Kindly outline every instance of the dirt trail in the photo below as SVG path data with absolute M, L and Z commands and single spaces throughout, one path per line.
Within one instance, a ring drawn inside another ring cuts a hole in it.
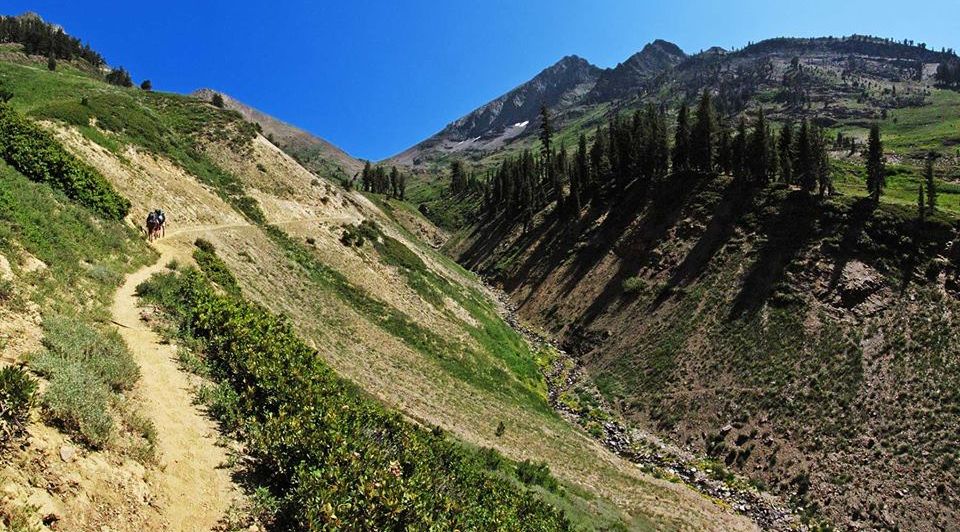
M 156 425 L 159 466 L 154 477 L 163 505 L 161 510 L 170 530 L 209 530 L 218 524 L 240 493 L 226 465 L 228 457 L 226 449 L 216 444 L 219 433 L 215 423 L 194 403 L 190 376 L 181 370 L 177 363 L 177 346 L 163 342 L 161 337 L 141 321 L 135 288 L 154 274 L 162 270 L 172 258 L 182 262 L 190 260 L 190 236 L 212 231 L 254 228 L 248 223 L 220 224 L 189 226 L 168 232 L 166 237 L 152 244 L 161 255 L 156 262 L 129 275 L 115 294 L 111 310 L 113 319 L 143 373 L 138 387 L 144 413 Z M 281 220 L 273 225 L 337 221 L 338 217 Z
M 161 509 L 170 530 L 210 530 L 220 521 L 238 493 L 226 467 L 227 451 L 216 445 L 218 432 L 214 422 L 204 415 L 192 400 L 193 395 L 187 373 L 181 372 L 176 359 L 176 346 L 162 343 L 161 337 L 141 322 L 135 288 L 163 267 L 176 251 L 171 247 L 159 241 L 156 246 L 162 255 L 157 262 L 129 275 L 116 293 L 112 307 L 113 319 L 143 372 L 139 389 L 145 415 L 154 422 L 157 429 L 157 446 L 159 465 L 155 479 L 164 505 Z

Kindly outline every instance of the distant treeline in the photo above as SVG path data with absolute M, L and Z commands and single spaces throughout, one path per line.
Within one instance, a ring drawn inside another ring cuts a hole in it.
M 66 34 L 62 28 L 45 22 L 36 16 L 28 15 L 19 17 L 5 16 L 0 16 L 0 43 L 18 43 L 24 45 L 24 52 L 29 55 L 41 55 L 58 59 L 71 60 L 77 58 L 83 59 L 95 67 L 99 67 L 105 64 L 103 57 L 78 39 Z
M 956 89 L 960 89 L 960 59 L 955 58 L 951 58 L 940 63 L 935 74 L 935 78 L 939 86 L 946 88 Z
M 772 130 L 761 108 L 749 123 L 742 116 L 735 127 L 718 119 L 710 93 L 704 91 L 694 113 L 684 103 L 678 110 L 672 144 L 669 139 L 666 111 L 651 103 L 628 118 L 618 114 L 611 117 L 606 127 L 598 126 L 591 142 L 581 133 L 576 147 L 570 155 L 563 144 L 557 151 L 553 138 L 552 121 L 547 109 L 541 110 L 540 153 L 525 150 L 520 156 L 505 159 L 496 171 L 489 174 L 484 189 L 486 211 L 490 216 L 504 213 L 521 216 L 525 224 L 551 201 L 556 200 L 560 211 L 574 217 L 587 202 L 613 203 L 629 187 L 645 195 L 670 180 L 679 182 L 680 186 L 694 174 L 729 173 L 745 185 L 761 185 L 775 181 L 797 186 L 809 193 L 827 194 L 832 190 L 827 153 L 827 142 L 821 130 L 806 119 L 796 125 L 787 122 L 778 133 Z M 463 173 L 460 163 L 453 163 L 451 174 Z
M 367 161 L 361 173 L 361 186 L 363 191 L 379 194 L 386 194 L 401 200 L 405 199 L 406 179 L 406 175 L 400 172 L 396 166 L 391 167 L 389 172 L 382 166 L 373 167 L 369 161 Z

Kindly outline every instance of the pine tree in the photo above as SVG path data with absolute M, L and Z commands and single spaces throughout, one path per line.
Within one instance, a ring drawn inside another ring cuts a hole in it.
M 931 214 L 935 211 L 937 198 L 936 186 L 934 178 L 934 159 L 936 155 L 935 152 L 930 152 L 926 158 L 925 167 L 926 198 L 928 209 Z
M 781 129 L 778 142 L 779 154 L 779 173 L 781 182 L 789 185 L 793 184 L 793 128 L 792 123 L 788 122 Z
M 660 109 L 653 124 L 653 137 L 651 150 L 653 178 L 658 179 L 664 178 L 669 173 L 670 153 L 666 113 L 664 109 Z
M 690 169 L 690 142 L 689 119 L 689 109 L 686 103 L 683 103 L 680 108 L 677 119 L 677 126 L 675 131 L 675 135 L 672 159 L 673 172 L 680 172 Z
M 543 181 L 549 185 L 553 190 L 557 203 L 558 209 L 562 207 L 563 200 L 562 185 L 555 166 L 553 149 L 552 145 L 553 129 L 552 121 L 548 110 L 546 106 L 541 106 L 540 113 L 540 129 L 539 138 L 541 142 L 541 159 L 543 170 Z
M 691 165 L 695 170 L 706 173 L 712 172 L 714 164 L 714 138 L 716 127 L 716 120 L 709 90 L 704 90 L 699 102 L 695 115 L 695 122 L 690 135 Z
M 591 176 L 591 184 L 590 195 L 595 198 L 600 197 L 600 193 L 606 186 L 610 176 L 610 162 L 607 152 L 607 145 L 602 128 L 598 125 L 592 146 L 590 152 Z
M 548 110 L 546 106 L 541 106 L 540 111 L 540 127 L 539 138 L 541 142 L 541 154 L 545 159 L 551 152 L 551 146 L 553 131 L 551 118 Z
M 215 106 L 219 108 L 223 108 L 225 105 L 225 103 L 222 95 L 218 93 L 215 93 L 212 98 L 212 99 L 211 103 Z
M 450 172 L 451 176 L 450 191 L 454 194 L 458 194 L 466 189 L 467 181 L 467 177 L 461 160 L 453 160 L 450 164 Z
M 560 148 L 554 159 L 554 187 L 557 204 L 557 212 L 563 212 L 565 205 L 565 199 L 563 193 L 563 181 L 568 179 L 569 175 L 567 163 L 568 163 L 568 155 L 566 149 L 565 144 L 562 140 Z
M 809 121 L 805 119 L 801 124 L 799 132 L 796 141 L 796 147 L 794 153 L 794 160 L 792 165 L 795 169 L 795 175 L 801 190 L 808 194 L 812 192 L 816 186 L 817 176 L 817 171 L 814 155 L 814 144 L 812 136 L 811 127 Z
M 398 170 L 396 166 L 392 166 L 389 177 L 391 193 L 393 197 L 399 199 L 400 197 L 400 175 Z
M 754 183 L 765 184 L 769 178 L 770 164 L 769 133 L 764 113 L 762 108 L 760 108 L 747 151 L 749 159 L 750 177 Z
M 732 167 L 734 176 L 739 179 L 744 180 L 747 176 L 747 147 L 748 137 L 745 119 L 741 116 L 738 123 L 736 135 L 733 142 L 732 153 Z
M 48 56 L 47 67 L 49 71 L 55 71 L 57 67 L 56 57 L 52 49 L 51 50 Z
M 118 67 L 107 74 L 105 78 L 108 83 L 123 87 L 132 87 L 133 83 L 129 73 L 122 67 Z
M 578 141 L 577 150 L 574 155 L 574 159 L 570 174 L 570 210 L 574 217 L 578 216 L 582 207 L 581 196 L 585 185 L 589 176 L 589 165 L 588 161 L 586 136 L 581 132 Z
M 885 186 L 885 166 L 883 158 L 883 149 L 879 126 L 877 123 L 871 126 L 868 143 L 867 170 L 867 188 L 871 198 L 875 201 L 879 201 L 879 199 Z
M 370 161 L 366 161 L 362 172 L 361 182 L 362 190 L 368 192 L 372 191 L 372 185 L 373 173 L 372 166 Z
M 148 91 L 152 91 L 152 82 L 149 80 L 144 80 L 141 84 L 140 86 L 141 90 Z
M 832 193 L 832 180 L 828 154 L 827 143 L 822 130 L 818 127 L 814 126 L 813 132 L 814 144 L 814 151 L 816 159 L 817 179 L 819 190 L 818 194 L 821 198 Z
M 719 141 L 717 149 L 717 165 L 721 172 L 728 174 L 732 172 L 732 142 L 729 129 L 724 125 L 720 130 Z

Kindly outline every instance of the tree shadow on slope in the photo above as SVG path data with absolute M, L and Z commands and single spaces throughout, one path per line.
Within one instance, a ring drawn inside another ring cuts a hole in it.
M 841 279 L 846 265 L 855 257 L 860 239 L 864 233 L 868 222 L 873 215 L 877 208 L 878 204 L 867 196 L 857 200 L 853 203 L 847 216 L 848 221 L 844 229 L 835 257 L 835 264 L 828 285 L 828 293 L 833 292 L 837 287 Z
M 713 210 L 707 227 L 696 243 L 690 250 L 682 261 L 674 270 L 673 274 L 650 305 L 650 310 L 655 310 L 665 303 L 678 287 L 683 287 L 700 278 L 717 252 L 729 241 L 735 230 L 737 220 L 752 203 L 757 191 L 755 187 L 746 186 L 740 181 L 732 180 L 727 186 Z
M 755 313 L 765 304 L 784 277 L 786 270 L 798 255 L 808 244 L 817 232 L 818 212 L 818 203 L 815 198 L 801 191 L 792 191 L 786 196 L 772 217 L 764 217 L 759 221 L 765 228 L 765 242 L 759 251 L 756 259 L 745 277 L 738 294 L 734 300 L 729 317 L 733 319 L 748 317 Z
M 575 241 L 581 229 L 581 219 L 567 221 L 555 210 L 543 215 L 540 220 L 512 241 L 506 250 L 496 249 L 516 230 L 518 223 L 517 218 L 503 213 L 489 222 L 478 226 L 471 235 L 473 242 L 469 248 L 461 254 L 460 261 L 469 268 L 478 269 L 502 282 L 506 291 L 512 292 L 523 284 L 530 284 L 535 290 L 548 276 L 557 262 L 561 261 Z M 489 262 L 492 257 L 496 263 Z
M 480 270 L 485 269 L 485 260 L 492 256 L 499 244 L 508 237 L 514 225 L 514 220 L 502 215 L 476 225 L 468 237 L 472 239 L 470 246 L 457 257 L 458 262 L 468 269 L 473 270 Z
M 587 327 L 615 301 L 623 297 L 623 282 L 636 275 L 647 264 L 650 252 L 666 239 L 670 231 L 687 212 L 685 208 L 696 194 L 701 191 L 705 180 L 712 176 L 694 173 L 672 175 L 667 183 L 660 185 L 641 218 L 622 243 L 618 244 L 624 232 L 637 218 L 636 210 L 624 209 L 616 215 L 612 212 L 591 239 L 592 253 L 579 253 L 568 273 L 563 293 L 568 294 L 581 280 L 583 276 L 596 266 L 611 250 L 619 256 L 619 268 L 581 317 L 578 326 Z M 630 205 L 630 195 L 626 195 L 625 205 Z

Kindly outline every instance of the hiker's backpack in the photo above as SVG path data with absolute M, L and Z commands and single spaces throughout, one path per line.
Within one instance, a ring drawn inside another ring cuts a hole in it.
M 165 222 L 165 213 L 161 210 L 157 210 L 157 219 L 160 225 L 163 225 Z
M 147 225 L 156 225 L 158 221 L 158 217 L 156 212 L 150 212 L 147 217 Z

